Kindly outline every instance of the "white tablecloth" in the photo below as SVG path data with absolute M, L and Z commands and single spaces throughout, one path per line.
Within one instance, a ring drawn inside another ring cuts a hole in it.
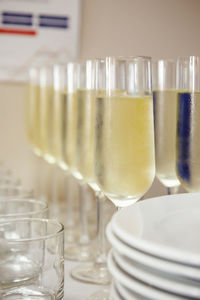
M 88 296 L 97 291 L 104 288 L 106 286 L 92 284 L 84 283 L 72 279 L 69 273 L 71 269 L 81 263 L 65 261 L 65 286 L 64 290 L 65 290 L 64 300 L 86 300 Z

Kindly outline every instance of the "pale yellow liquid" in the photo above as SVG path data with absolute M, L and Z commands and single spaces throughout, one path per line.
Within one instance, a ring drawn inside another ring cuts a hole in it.
M 26 107 L 26 112 L 27 120 L 26 118 L 27 133 L 29 137 L 30 142 L 33 146 L 34 153 L 38 155 L 42 155 L 41 143 L 40 134 L 40 86 L 38 85 L 29 84 L 28 89 L 28 99 Z
M 154 144 L 153 109 L 153 98 L 148 96 L 142 97 L 134 97 L 122 95 L 123 96 L 103 97 L 96 98 L 96 115 L 95 138 L 95 173 L 97 182 L 104 193 L 118 206 L 126 206 L 132 204 L 145 194 L 153 182 L 155 171 Z
M 76 168 L 75 160 L 76 142 L 76 132 L 77 112 L 77 100 L 76 93 L 67 93 L 66 110 L 66 124 L 64 135 L 64 156 L 63 158 L 64 162 L 72 172 L 74 172 Z
M 27 94 L 25 106 L 25 125 L 26 133 L 29 143 L 33 145 L 34 135 L 34 110 L 35 100 L 37 92 L 36 90 L 37 86 L 33 85 L 30 84 L 30 82 L 27 86 Z
M 76 164 L 77 170 L 84 181 L 89 181 L 94 178 L 93 174 L 94 166 L 93 167 L 94 159 L 94 103 L 95 99 L 93 90 L 78 90 L 77 93 L 77 133 L 76 156 Z
M 177 90 L 166 90 L 162 91 L 153 91 L 154 102 L 155 122 L 155 141 L 156 163 L 156 174 L 159 180 L 167 187 L 171 187 L 180 185 L 179 181 L 176 174 L 176 136 L 177 114 Z
M 67 93 L 63 91 L 59 90 L 61 91 L 54 91 L 54 95 L 53 110 L 54 111 L 53 118 L 53 136 L 52 153 L 54 157 L 55 157 L 58 164 L 61 168 L 65 170 L 67 169 L 67 165 L 64 161 L 64 149 L 66 134 L 65 135 L 66 125 L 66 120 L 67 114 L 66 109 L 67 97 Z
M 53 103 L 53 88 L 52 86 L 48 86 L 42 87 L 41 85 L 40 90 L 40 129 L 41 149 L 42 153 L 45 159 L 50 163 L 54 163 L 55 162 L 55 158 L 53 155 Z

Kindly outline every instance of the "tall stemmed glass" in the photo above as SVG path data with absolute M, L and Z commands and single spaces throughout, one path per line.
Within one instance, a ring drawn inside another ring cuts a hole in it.
M 54 164 L 55 162 L 55 158 L 52 154 L 52 138 L 53 124 L 52 120 L 53 112 L 53 69 L 51 65 L 47 66 L 45 66 L 40 68 L 40 130 L 41 146 L 43 158 L 50 164 Z
M 30 145 L 36 158 L 36 166 L 35 173 L 36 171 L 35 178 L 35 192 L 39 197 L 44 198 L 44 184 L 45 180 L 44 171 L 44 167 L 42 159 L 42 154 L 41 135 L 40 128 L 41 128 L 40 99 L 40 64 L 39 62 L 35 65 L 30 67 L 29 72 L 29 78 L 27 86 L 27 94 L 25 112 L 25 126 L 27 138 Z M 38 171 L 39 168 L 39 173 Z
M 184 188 L 189 192 L 200 192 L 200 120 L 200 57 L 191 56 L 178 59 L 177 66 L 177 78 L 178 98 L 177 117 L 178 115 L 177 128 L 177 175 Z
M 71 246 L 66 249 L 66 258 L 74 260 L 87 261 L 91 259 L 93 255 L 88 225 L 88 213 L 87 204 L 89 195 L 89 191 L 87 183 L 87 178 L 90 174 L 92 167 L 92 132 L 90 132 L 91 113 L 92 107 L 89 106 L 93 99 L 94 90 L 93 86 L 94 79 L 93 74 L 94 72 L 93 63 L 90 59 L 85 62 L 73 63 L 68 63 L 67 88 L 67 109 L 68 117 L 67 115 L 66 138 L 65 161 L 69 168 L 69 172 L 76 178 L 79 184 L 79 206 L 80 228 L 79 240 L 77 245 Z M 87 110 L 87 116 L 84 115 Z M 70 74 L 73 73 L 73 78 Z
M 104 193 L 118 208 L 128 206 L 134 203 L 142 197 L 149 188 L 154 180 L 155 170 L 154 145 L 153 103 L 151 79 L 151 59 L 147 57 L 123 58 L 107 57 L 105 61 L 105 68 L 103 74 L 99 79 L 101 83 L 97 88 L 95 104 L 95 154 L 94 158 L 95 164 L 95 181 Z M 108 291 L 104 290 L 91 295 L 88 299 L 108 299 Z
M 151 79 L 151 59 L 147 57 L 123 58 L 106 57 L 105 86 L 106 95 L 97 94 L 96 103 L 96 118 L 95 141 L 95 174 L 98 185 L 108 198 L 118 207 L 122 207 L 130 205 L 134 203 L 142 197 L 152 184 L 155 172 L 154 147 L 153 101 Z
M 51 160 L 47 148 L 49 148 L 48 142 L 48 132 L 50 124 L 49 119 L 49 110 L 51 99 L 50 95 L 52 95 L 51 91 L 52 87 L 52 73 L 48 64 L 38 62 L 36 66 L 31 67 L 29 71 L 29 77 L 27 98 L 26 105 L 26 129 L 27 135 L 29 142 L 33 149 L 33 151 L 39 159 L 38 161 L 40 169 L 39 174 L 39 181 L 38 178 L 38 173 L 37 176 L 38 190 L 40 198 L 46 196 L 46 192 L 45 188 L 46 184 L 46 176 L 45 172 L 46 166 L 41 158 L 45 158 L 48 162 Z
M 42 157 L 45 161 L 44 170 L 46 171 L 44 174 L 44 180 L 45 180 L 43 184 L 44 188 L 43 194 L 49 199 L 51 203 L 51 207 L 50 211 L 54 216 L 57 209 L 57 193 L 56 195 L 57 187 L 56 175 L 57 169 L 55 168 L 56 158 L 53 152 L 53 144 L 54 136 L 53 132 L 54 126 L 53 118 L 54 114 L 54 100 L 53 77 L 53 67 L 51 63 L 44 65 L 40 69 L 40 76 L 39 74 L 40 82 L 40 140 Z
M 71 127 L 71 132 L 73 132 L 73 128 L 69 120 L 69 114 L 71 119 L 73 119 L 73 110 L 69 112 L 67 108 L 67 100 L 69 99 L 67 96 L 67 86 L 69 82 L 73 83 L 73 70 L 69 76 L 70 80 L 67 80 L 67 74 L 68 64 L 64 63 L 54 64 L 53 73 L 54 99 L 53 104 L 53 116 L 52 120 L 53 124 L 53 130 L 52 151 L 53 155 L 56 159 L 56 165 L 62 170 L 62 174 L 64 179 L 64 207 L 61 206 L 63 214 L 59 208 L 60 217 L 63 217 L 63 222 L 65 225 L 65 243 L 69 245 L 69 243 L 73 243 L 76 239 L 77 234 L 77 230 L 75 214 L 76 192 L 77 187 L 75 181 L 69 170 L 68 161 L 66 160 L 65 151 L 66 147 L 72 146 L 72 141 L 65 142 L 69 136 L 67 132 Z M 57 177 L 55 176 L 54 180 L 59 182 Z M 58 209 L 58 203 L 55 202 L 55 205 Z
M 168 194 L 172 194 L 177 193 L 180 183 L 177 177 L 176 172 L 176 132 L 177 110 L 177 96 L 178 94 L 176 88 L 176 60 L 159 60 L 153 64 L 153 88 L 154 110 L 155 132 L 155 141 L 156 175 L 159 180 L 163 185 L 167 187 Z
M 27 137 L 29 141 L 33 148 L 33 152 L 38 156 L 42 156 L 41 136 L 40 132 L 41 126 L 41 112 L 40 89 L 41 77 L 40 70 L 47 66 L 52 59 L 52 53 L 46 52 L 40 52 L 34 60 L 29 69 L 29 72 L 27 88 L 26 111 L 25 119 L 26 123 L 25 124 Z M 45 80 L 42 74 L 43 81 Z
M 40 92 L 39 77 L 39 68 L 37 67 L 31 67 L 29 71 L 29 79 L 27 87 L 26 111 L 26 126 L 25 124 L 27 137 L 29 142 L 33 148 L 33 152 L 38 156 L 41 156 L 41 152 L 40 148 L 39 137 L 40 122 L 39 115 L 39 96 Z
M 94 132 L 95 128 L 94 124 L 95 118 L 94 112 L 95 108 L 95 86 L 98 82 L 99 88 L 102 83 L 98 80 L 103 75 L 102 73 L 105 69 L 105 61 L 101 59 L 97 60 L 88 60 L 81 65 L 81 81 L 79 84 L 79 88 L 77 91 L 77 138 L 76 159 L 77 175 L 82 181 L 90 186 L 95 193 L 97 201 L 97 254 L 94 261 L 82 264 L 72 269 L 71 274 L 73 277 L 79 280 L 99 284 L 108 284 L 110 281 L 110 277 L 106 263 L 106 249 L 104 231 L 104 196 L 97 185 L 94 181 Z M 80 203 L 80 205 L 84 205 L 84 203 Z

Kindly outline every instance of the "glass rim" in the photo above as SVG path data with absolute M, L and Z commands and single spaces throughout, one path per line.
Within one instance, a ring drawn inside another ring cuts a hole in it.
M 57 62 L 55 63 L 54 63 L 52 67 L 54 68 L 52 69 L 59 67 L 59 68 L 62 67 L 66 67 L 66 66 L 68 62 L 65 63 Z
M 29 238 L 15 239 L 6 240 L 7 243 L 20 243 L 36 241 L 43 240 L 47 240 L 55 237 L 63 233 L 64 233 L 64 226 L 62 223 L 55 219 L 39 218 L 21 218 L 17 219 L 14 219 L 0 222 L 0 227 L 12 223 L 25 222 L 44 223 L 48 224 L 50 223 L 56 225 L 60 228 L 54 233 L 49 234 L 38 237 Z
M 150 56 L 137 55 L 135 56 L 107 56 L 106 55 L 105 60 L 107 59 L 111 59 L 120 60 L 118 61 L 123 60 L 127 61 L 132 60 L 139 60 L 137 59 L 146 60 L 152 60 L 152 57 Z
M 18 216 L 28 215 L 28 216 L 46 212 L 48 210 L 48 206 L 47 202 L 35 199 L 27 198 L 19 198 L 15 197 L 6 199 L 4 199 L 5 196 L 0 197 L 0 203 L 4 203 L 2 202 L 9 203 L 29 203 L 39 204 L 44 207 L 41 208 L 36 211 L 25 212 L 15 213 L 1 214 L 0 212 L 0 218 L 6 218 Z M 0 221 L 0 222 L 4 222 L 5 221 Z
M 85 65 L 89 62 L 93 64 L 95 63 L 95 58 L 92 59 L 90 58 L 86 59 L 80 59 L 75 62 L 77 65 L 82 65 L 80 66 L 84 65 L 83 66 Z
M 17 189 L 24 191 L 31 192 L 34 190 L 32 189 L 26 189 L 20 185 L 21 186 L 17 186 L 7 183 L 9 184 L 6 184 L 0 185 L 0 190 L 4 188 Z
M 152 59 L 152 63 L 165 62 L 169 62 L 176 63 L 177 61 L 177 59 L 175 58 L 168 58 L 164 59 L 166 58 L 160 58 L 162 59 L 159 58 L 157 59 Z
M 83 64 L 90 61 L 92 62 L 95 61 L 95 58 L 89 58 L 87 59 L 78 59 L 69 61 L 63 64 L 61 64 L 62 67 L 62 65 L 66 66 L 71 64 L 76 65 Z M 53 64 L 56 65 L 61 65 L 59 64 Z
M 45 72 L 43 71 L 48 72 L 52 72 L 53 70 L 54 64 L 49 64 L 51 65 L 44 65 L 39 67 L 39 72 L 42 72 L 40 71 Z
M 176 59 L 178 60 L 185 59 L 196 58 L 200 58 L 200 55 L 190 55 L 186 56 L 180 56 Z

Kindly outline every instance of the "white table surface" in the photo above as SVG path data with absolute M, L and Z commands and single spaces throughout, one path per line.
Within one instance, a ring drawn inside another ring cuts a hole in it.
M 80 282 L 73 279 L 71 277 L 69 273 L 71 269 L 79 264 L 80 264 L 80 262 L 76 263 L 78 262 L 65 261 L 65 289 L 64 287 L 65 292 L 64 296 L 64 300 L 85 300 L 93 293 L 99 290 L 104 288 L 106 286 L 101 285 L 91 284 Z

